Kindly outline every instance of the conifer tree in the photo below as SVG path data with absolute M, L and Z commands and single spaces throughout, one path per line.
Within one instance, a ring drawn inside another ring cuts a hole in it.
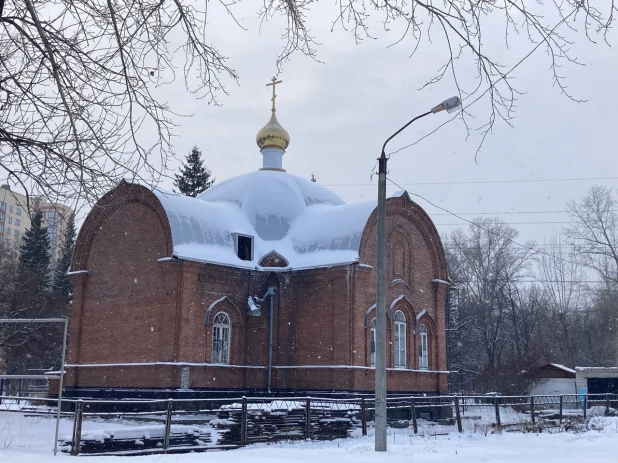
M 194 146 L 189 154 L 186 158 L 186 164 L 183 163 L 180 175 L 176 174 L 175 177 L 174 186 L 183 194 L 188 196 L 195 197 L 199 194 L 207 189 L 214 184 L 215 179 L 211 179 L 211 171 L 205 167 L 201 158 L 202 154 L 198 147 Z
M 48 288 L 50 281 L 49 274 L 51 258 L 50 253 L 50 242 L 46 227 L 43 226 L 43 215 L 41 211 L 36 211 L 33 215 L 31 221 L 31 228 L 24 233 L 23 242 L 20 248 L 20 255 L 18 269 L 19 283 L 20 287 L 29 289 L 33 291 Z
M 24 234 L 17 266 L 17 276 L 8 309 L 16 318 L 46 318 L 58 316 L 66 311 L 67 303 L 60 303 L 59 298 L 49 290 L 51 285 L 50 264 L 50 242 L 46 228 L 43 224 L 43 212 L 35 211 L 31 218 L 31 226 Z M 61 332 L 59 326 L 38 324 L 36 325 L 12 326 L 9 331 L 3 331 L 2 335 L 8 370 L 14 373 L 23 373 L 29 368 L 45 368 L 57 365 L 60 356 Z
M 71 214 L 68 218 L 64 234 L 62 247 L 60 256 L 59 256 L 54 273 L 53 286 L 54 291 L 58 292 L 68 298 L 72 292 L 72 287 L 66 275 L 70 266 L 75 240 L 76 234 L 74 214 Z
M 312 173 L 310 180 L 313 182 L 317 182 L 317 178 L 315 176 L 313 172 Z

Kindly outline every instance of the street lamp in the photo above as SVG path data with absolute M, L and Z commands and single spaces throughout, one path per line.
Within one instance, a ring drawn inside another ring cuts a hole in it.
M 377 300 L 376 308 L 377 318 L 375 346 L 375 451 L 387 451 L 386 426 L 387 422 L 386 401 L 386 282 L 385 278 L 386 250 L 385 217 L 386 187 L 387 159 L 385 149 L 388 142 L 417 120 L 430 114 L 434 114 L 445 110 L 450 113 L 459 110 L 461 103 L 459 97 L 453 97 L 444 101 L 427 112 L 416 117 L 406 124 L 385 141 L 380 158 L 378 158 L 379 166 L 377 221 Z

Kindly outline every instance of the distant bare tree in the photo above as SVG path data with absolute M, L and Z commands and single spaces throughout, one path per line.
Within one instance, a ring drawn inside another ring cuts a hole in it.
M 595 366 L 615 366 L 618 362 L 618 292 L 615 287 L 607 286 L 608 287 L 598 288 L 593 292 L 593 301 L 590 307 L 586 312 L 583 321 L 585 323 L 582 332 L 584 339 L 582 343 L 584 347 L 582 350 L 585 354 L 583 361 L 586 365 Z
M 452 233 L 445 244 L 448 256 L 450 278 L 460 287 L 461 295 L 459 303 L 461 329 L 464 346 L 464 357 L 463 362 L 470 382 L 477 382 L 484 375 L 491 377 L 502 365 L 507 363 L 505 357 L 518 335 L 528 335 L 523 326 L 514 327 L 513 320 L 523 325 L 523 313 L 514 317 L 513 313 L 518 283 L 528 272 L 533 252 L 533 243 L 529 243 L 523 248 L 514 244 L 518 231 L 497 219 L 474 219 L 466 234 L 462 229 Z M 526 323 L 533 325 L 530 329 L 534 329 L 535 321 L 527 319 Z
M 546 340 L 539 336 L 540 326 L 547 321 L 547 311 L 548 303 L 545 291 L 541 286 L 524 284 L 518 285 L 514 284 L 509 287 L 510 315 L 513 332 L 512 338 L 513 352 L 516 358 L 520 360 L 522 365 L 528 368 L 536 366 L 546 347 Z
M 179 107 L 168 106 L 155 88 L 175 81 L 177 72 L 181 74 L 189 91 L 211 103 L 222 90 L 221 77 L 238 78 L 218 49 L 204 40 L 209 19 L 208 0 L 152 0 L 80 2 L 69 0 L 0 0 L 0 169 L 28 192 L 59 198 L 85 198 L 92 201 L 124 175 L 155 181 L 166 172 Z M 481 121 L 478 128 L 487 135 L 498 118 L 510 122 L 518 93 L 509 80 L 510 72 L 538 48 L 546 50 L 554 84 L 567 93 L 559 66 L 576 60 L 570 53 L 570 40 L 563 33 L 580 27 L 590 39 L 605 38 L 614 21 L 615 0 L 568 0 L 544 4 L 529 0 L 445 0 L 438 2 L 431 0 L 339 0 L 328 19 L 351 33 L 357 42 L 371 35 L 372 20 L 382 21 L 385 31 L 399 26 L 403 33 L 392 41 L 408 42 L 411 54 L 423 43 L 441 46 L 445 61 L 426 85 L 450 78 L 468 107 L 485 96 L 488 118 Z M 264 21 L 278 14 L 288 19 L 283 31 L 285 46 L 276 63 L 281 66 L 295 51 L 317 58 L 316 42 L 310 32 L 309 13 L 316 3 L 308 0 L 266 0 L 257 15 Z M 513 33 L 520 33 L 530 41 L 532 50 L 509 70 L 498 56 L 489 54 L 485 44 L 504 40 L 507 47 Z M 246 16 L 245 2 L 220 2 L 226 12 L 240 25 L 239 15 Z M 473 64 L 477 79 L 470 85 L 462 85 L 461 68 Z M 489 37 L 488 25 L 500 20 L 504 23 L 504 37 Z
M 578 256 L 573 246 L 569 246 L 557 235 L 552 235 L 547 242 L 543 252 L 539 257 L 539 269 L 543 286 L 548 299 L 552 325 L 552 332 L 559 350 L 554 355 L 554 361 L 564 362 L 572 366 L 576 365 L 578 360 L 577 349 L 578 328 L 575 324 L 577 319 L 577 312 L 587 307 L 586 303 L 587 289 L 583 282 L 586 269 L 578 261 Z
M 595 269 L 604 280 L 613 284 L 618 284 L 618 201 L 614 196 L 611 188 L 603 186 L 592 186 L 588 194 L 577 201 L 571 201 L 567 206 L 573 225 L 566 230 L 566 235 L 575 245 L 578 252 L 583 256 L 585 264 L 591 268 Z

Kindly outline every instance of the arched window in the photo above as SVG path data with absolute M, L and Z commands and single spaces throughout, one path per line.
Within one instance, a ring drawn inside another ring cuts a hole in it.
M 419 339 L 419 369 L 428 369 L 428 334 L 427 329 L 425 325 L 421 324 L 418 329 Z
M 376 327 L 377 323 L 376 318 L 373 318 L 371 322 L 370 339 L 370 364 L 371 366 L 375 366 L 376 354 Z
M 230 352 L 231 330 L 230 320 L 227 314 L 223 312 L 218 312 L 214 318 L 213 325 L 212 350 L 212 363 L 219 364 L 230 364 Z
M 397 311 L 394 318 L 395 322 L 394 323 L 395 332 L 394 337 L 394 367 L 405 368 L 406 366 L 406 318 L 402 311 Z

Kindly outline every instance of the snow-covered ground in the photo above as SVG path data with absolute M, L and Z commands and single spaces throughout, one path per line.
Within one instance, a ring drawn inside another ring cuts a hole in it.
M 618 453 L 618 419 L 595 417 L 591 423 L 594 430 L 578 433 L 567 432 L 552 434 L 524 434 L 517 432 L 504 432 L 500 434 L 492 434 L 488 427 L 467 425 L 465 433 L 459 434 L 447 428 L 433 426 L 421 421 L 419 435 L 413 435 L 411 428 L 401 429 L 389 429 L 389 450 L 386 454 L 373 452 L 373 436 L 357 437 L 327 442 L 289 442 L 266 445 L 255 445 L 237 450 L 209 453 L 131 457 L 130 462 L 159 463 L 194 463 L 217 459 L 217 463 L 287 463 L 291 461 L 311 463 L 353 463 L 454 462 L 469 463 L 492 462 L 559 463 L 588 461 L 596 463 L 614 462 Z M 0 412 L 0 463 L 46 463 L 61 459 L 83 458 L 60 453 L 55 459 L 52 454 L 55 421 L 51 418 L 27 417 L 20 413 Z M 110 428 L 127 430 L 136 423 L 84 421 L 83 430 L 90 431 Z M 121 459 L 130 457 L 97 456 L 86 458 L 93 463 L 118 463 Z M 72 421 L 67 419 L 61 422 L 60 435 L 71 434 Z M 452 431 L 445 435 L 435 435 L 448 431 Z

